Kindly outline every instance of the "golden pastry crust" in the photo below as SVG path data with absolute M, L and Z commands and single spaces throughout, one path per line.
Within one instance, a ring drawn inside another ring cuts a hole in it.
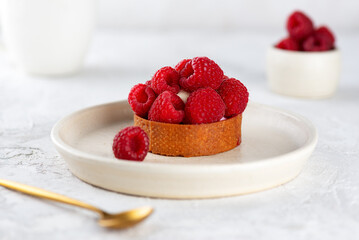
M 237 146 L 241 143 L 241 128 L 242 116 L 241 114 L 229 119 L 213 123 L 193 125 L 181 124 L 173 124 L 151 121 L 142 118 L 134 114 L 134 125 L 142 128 L 148 135 L 150 142 L 149 151 L 156 154 L 171 156 L 182 156 L 187 157 L 211 155 L 230 150 Z

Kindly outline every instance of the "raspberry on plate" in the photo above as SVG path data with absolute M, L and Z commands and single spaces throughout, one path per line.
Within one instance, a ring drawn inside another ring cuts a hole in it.
M 137 84 L 131 89 L 128 97 L 128 101 L 132 109 L 138 116 L 143 117 L 147 117 L 148 112 L 156 98 L 155 92 L 148 85 L 144 84 Z
M 180 91 L 179 80 L 180 76 L 178 72 L 174 69 L 171 67 L 167 66 L 158 70 L 155 74 L 151 80 L 151 86 L 153 90 L 154 90 L 156 94 L 160 94 L 165 91 L 170 91 L 176 94 Z
M 276 43 L 275 47 L 286 50 L 299 51 L 300 49 L 300 45 L 297 41 L 292 38 L 289 37 L 282 40 L 277 44 Z
M 226 119 L 237 115 L 242 113 L 245 109 L 247 105 L 248 101 L 248 97 L 249 95 L 246 87 L 238 80 L 234 78 L 230 78 L 230 79 L 225 80 L 221 85 L 217 91 L 222 98 L 226 106 L 225 115 Z
M 302 12 L 298 11 L 296 11 L 290 15 L 287 21 L 287 29 L 291 37 L 299 41 L 300 41 L 306 38 L 313 33 L 314 30 L 312 20 Z
M 211 88 L 207 87 L 208 88 L 203 88 L 191 93 L 187 100 L 185 107 L 185 115 L 186 113 L 185 119 L 186 123 L 195 124 L 210 123 L 219 121 L 224 115 L 225 111 L 225 105 L 220 95 L 216 91 Z
M 149 139 L 146 133 L 139 127 L 134 126 L 130 126 L 123 129 L 114 137 L 112 149 L 114 154 L 116 158 L 121 159 L 138 161 L 142 161 L 146 156 L 149 150 Z
M 184 108 L 185 106 L 181 98 L 172 92 L 168 91 L 163 91 L 157 98 L 152 105 L 148 115 L 148 119 L 152 121 L 162 122 L 169 123 L 181 123 L 184 117 Z
M 209 87 L 213 89 L 217 89 L 220 85 L 222 83 L 224 74 L 221 68 L 212 60 L 206 57 L 196 57 L 191 60 L 187 59 L 183 60 L 178 64 L 177 63 L 176 68 L 179 72 L 180 76 L 179 84 L 185 91 L 192 92 L 200 88 Z

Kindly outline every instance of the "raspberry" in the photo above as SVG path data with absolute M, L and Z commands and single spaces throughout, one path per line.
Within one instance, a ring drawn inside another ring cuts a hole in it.
M 226 119 L 237 115 L 242 113 L 245 109 L 247 105 L 248 101 L 248 97 L 249 95 L 247 89 L 239 80 L 232 78 L 225 80 L 221 85 L 217 91 L 222 98 L 226 106 L 225 115 Z
M 139 127 L 134 126 L 130 126 L 123 129 L 114 137 L 112 149 L 114 154 L 116 158 L 130 160 L 141 161 L 145 158 L 148 152 L 149 148 L 149 139 L 146 133 Z
M 203 88 L 191 93 L 187 100 L 185 108 L 186 119 L 186 123 L 196 124 L 217 122 L 224 116 L 225 110 L 225 105 L 221 97 L 216 91 L 211 88 L 207 87 L 208 88 Z
M 149 112 L 148 116 L 149 120 L 160 122 L 173 123 L 181 123 L 184 117 L 184 108 L 185 106 L 182 100 L 182 99 L 172 92 L 168 91 L 163 91 L 157 98 L 154 102 Z
M 298 42 L 293 39 L 289 37 L 287 38 L 286 38 L 280 41 L 275 47 L 282 49 L 289 50 L 298 51 L 300 50 L 300 46 Z
M 335 47 L 334 46 L 335 40 L 334 34 L 330 31 L 328 27 L 324 26 L 322 26 L 317 29 L 316 30 L 314 34 L 317 36 L 319 36 L 324 39 L 330 44 L 331 48 Z
M 138 116 L 142 117 L 146 117 L 148 112 L 156 98 L 156 96 L 153 90 L 148 86 L 144 84 L 136 84 L 131 90 L 128 97 L 128 101 L 132 109 Z
M 150 87 L 151 87 L 151 80 L 149 80 L 145 82 L 145 86 L 146 85 Z
M 311 35 L 314 30 L 312 20 L 302 12 L 298 11 L 293 12 L 288 18 L 287 23 L 287 29 L 291 37 L 299 41 L 300 41 L 306 38 L 310 35 Z
M 309 37 L 303 42 L 302 47 L 304 51 L 326 51 L 332 49 L 332 45 L 328 40 L 328 39 L 320 35 L 314 34 Z
M 187 63 L 191 64 L 191 59 L 184 59 L 178 63 L 175 67 L 175 70 L 180 73 L 181 73 L 181 71 L 185 68 L 187 64 Z M 188 77 L 188 76 L 192 74 L 193 72 L 189 74 L 184 72 L 183 75 L 184 76 Z M 191 67 L 186 67 L 188 68 L 189 68 Z
M 180 89 L 179 84 L 179 78 L 180 78 L 179 74 L 176 70 L 171 67 L 167 66 L 160 69 L 156 72 L 151 81 L 151 86 L 153 90 L 154 90 L 156 94 L 160 94 L 165 91 L 170 91 L 174 93 L 178 93 Z
M 206 57 L 196 57 L 191 60 L 187 59 L 181 61 L 176 67 L 179 71 L 181 77 L 179 81 L 180 85 L 185 91 L 192 92 L 200 88 L 209 87 L 213 89 L 217 89 L 220 85 L 223 80 L 223 72 L 221 68 L 212 60 Z

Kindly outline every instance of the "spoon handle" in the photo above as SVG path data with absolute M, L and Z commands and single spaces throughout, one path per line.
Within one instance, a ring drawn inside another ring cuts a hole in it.
M 55 201 L 67 204 L 76 206 L 97 212 L 101 215 L 102 215 L 106 214 L 101 210 L 93 206 L 83 202 L 55 193 L 38 188 L 19 183 L 8 180 L 2 179 L 0 179 L 0 186 L 1 186 L 33 196 L 46 199 Z

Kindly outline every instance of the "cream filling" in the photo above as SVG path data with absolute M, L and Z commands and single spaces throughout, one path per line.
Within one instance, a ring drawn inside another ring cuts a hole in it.
M 182 99 L 182 101 L 186 104 L 188 98 L 190 94 L 191 93 L 185 92 L 187 91 L 180 90 L 180 92 L 176 94 Z

